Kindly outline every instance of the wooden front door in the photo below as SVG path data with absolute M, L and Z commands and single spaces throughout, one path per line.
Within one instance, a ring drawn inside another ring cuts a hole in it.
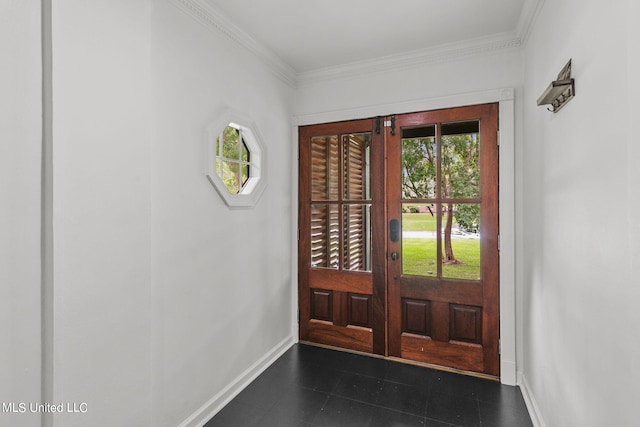
M 498 376 L 499 372 L 498 194 L 497 103 L 355 121 L 300 127 L 299 200 L 299 300 L 301 340 Z
M 299 301 L 300 339 L 364 352 L 384 354 L 385 350 L 385 256 L 384 252 L 385 232 L 384 214 L 383 133 L 376 129 L 376 119 L 369 119 L 329 124 L 301 127 L 299 133 Z
M 397 116 L 394 136 L 388 130 L 387 202 L 390 227 L 388 277 L 388 347 L 389 355 L 437 365 L 499 376 L 499 364 L 498 189 L 497 103 Z

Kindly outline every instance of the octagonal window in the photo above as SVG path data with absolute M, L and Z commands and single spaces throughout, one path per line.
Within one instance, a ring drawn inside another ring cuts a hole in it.
M 254 125 L 249 119 L 233 111 L 225 111 L 207 129 L 208 158 L 207 176 L 227 205 L 231 207 L 252 206 L 257 200 L 264 186 L 263 167 L 263 150 Z

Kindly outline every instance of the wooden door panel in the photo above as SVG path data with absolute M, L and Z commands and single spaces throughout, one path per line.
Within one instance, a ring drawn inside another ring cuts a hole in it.
M 401 222 L 402 238 L 395 242 L 388 241 L 388 252 L 394 255 L 389 262 L 388 285 L 388 345 L 390 355 L 431 364 L 499 376 L 498 333 L 498 211 L 497 104 L 482 105 L 396 116 L 394 136 L 388 129 L 387 192 L 388 220 L 397 220 Z M 412 225 L 420 215 L 431 215 L 433 224 L 425 231 L 412 231 Z M 412 207 L 418 216 L 412 217 L 405 210 Z M 457 234 L 453 233 L 454 222 Z
M 417 361 L 422 361 L 433 365 L 463 370 L 466 371 L 483 372 L 484 368 L 484 352 L 481 346 L 468 344 L 443 342 L 414 336 L 404 335 L 401 338 L 401 346 L 402 350 L 400 357 L 406 359 Z
M 300 340 L 313 342 L 365 352 L 385 354 L 385 292 L 384 235 L 378 230 L 384 227 L 384 181 L 382 172 L 384 168 L 382 135 L 374 133 L 374 121 L 370 119 L 300 127 L 299 132 L 299 286 Z
M 452 302 L 461 304 L 476 305 L 482 305 L 483 295 L 483 289 L 481 283 L 464 283 L 452 281 L 438 281 L 436 280 L 425 283 L 425 281 L 416 277 L 405 277 L 403 281 L 402 297 L 428 299 L 426 300 Z
M 373 336 L 372 331 L 364 328 L 354 327 L 345 327 L 328 324 L 312 320 L 309 324 L 307 334 L 304 340 L 311 342 L 352 350 L 369 353 L 373 353 Z
M 345 292 L 351 292 L 371 295 L 373 292 L 373 282 L 371 273 L 354 272 L 323 269 L 310 269 L 308 276 L 309 287 L 314 288 L 319 288 Z
M 415 335 L 422 337 L 431 337 L 431 302 L 427 300 L 421 300 L 402 298 L 402 334 Z
M 372 302 L 372 296 L 365 294 L 357 294 L 346 292 L 316 289 L 311 289 L 312 298 L 311 307 L 311 316 L 309 320 L 307 340 L 323 344 L 365 352 L 373 353 Z
M 362 327 L 371 329 L 372 325 L 372 299 L 371 295 L 348 293 L 348 323 L 349 325 Z
M 476 344 L 482 344 L 482 308 L 457 304 L 450 304 L 450 314 L 449 318 L 450 328 L 450 341 L 466 342 Z
M 321 289 L 311 289 L 310 307 L 311 313 L 310 315 L 311 319 L 324 321 L 332 323 L 334 322 L 333 313 L 333 291 Z

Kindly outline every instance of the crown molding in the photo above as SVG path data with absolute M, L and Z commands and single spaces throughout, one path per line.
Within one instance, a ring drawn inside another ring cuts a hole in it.
M 400 71 L 426 64 L 444 62 L 492 53 L 524 46 L 543 5 L 545 0 L 525 0 L 515 31 L 441 45 L 435 47 L 345 64 L 339 66 L 297 73 L 297 87 L 303 87 L 335 79 L 356 77 L 365 74 L 393 71 Z
M 209 4 L 201 0 L 169 0 L 180 9 L 206 26 L 217 31 L 225 36 L 229 39 L 245 48 L 260 60 L 282 81 L 292 87 L 296 86 L 296 73 L 293 68 L 278 57 L 274 52 L 258 41 L 234 23 L 227 17 Z
M 428 48 L 339 65 L 334 67 L 298 72 L 291 66 L 280 58 L 270 49 L 258 41 L 233 22 L 225 15 L 203 0 L 169 0 L 186 13 L 205 25 L 217 31 L 248 50 L 260 60 L 282 81 L 293 88 L 308 86 L 332 80 L 357 77 L 366 74 L 407 70 L 421 65 L 445 62 L 489 54 L 522 47 L 527 39 L 545 0 L 525 0 L 515 31 L 446 44 Z
M 520 38 L 523 46 L 525 46 L 535 22 L 544 4 L 545 0 L 525 0 L 517 25 L 516 31 Z
M 521 38 L 515 33 L 504 33 L 460 42 L 445 44 L 434 47 L 381 57 L 368 60 L 358 61 L 343 65 L 298 73 L 297 80 L 298 86 L 302 87 L 330 80 L 360 76 L 366 74 L 403 70 L 426 64 L 444 62 L 496 52 L 521 47 Z

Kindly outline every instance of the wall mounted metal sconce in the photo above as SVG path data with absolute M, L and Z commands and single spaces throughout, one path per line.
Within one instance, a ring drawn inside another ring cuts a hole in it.
M 573 78 L 571 78 L 571 58 L 568 63 L 564 66 L 558 75 L 556 80 L 551 83 L 537 100 L 537 105 L 551 105 L 553 108 L 548 108 L 548 110 L 556 113 L 570 100 L 575 96 L 575 83 Z

